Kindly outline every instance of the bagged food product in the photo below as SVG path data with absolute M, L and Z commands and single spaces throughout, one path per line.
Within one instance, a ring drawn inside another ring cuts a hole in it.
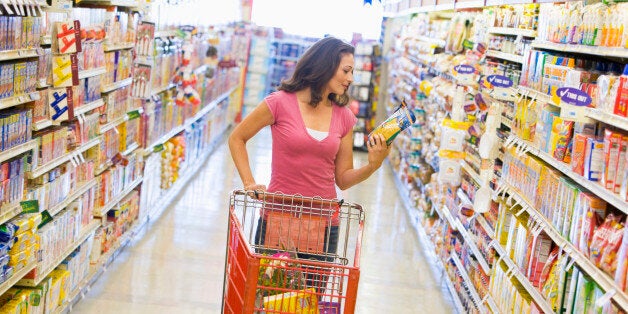
M 407 105 L 403 99 L 402 102 L 398 108 L 384 121 L 373 130 L 369 135 L 369 139 L 375 134 L 381 134 L 384 136 L 387 145 L 390 145 L 397 135 L 402 131 L 403 131 L 416 122 L 416 118 L 413 112 L 407 108 Z

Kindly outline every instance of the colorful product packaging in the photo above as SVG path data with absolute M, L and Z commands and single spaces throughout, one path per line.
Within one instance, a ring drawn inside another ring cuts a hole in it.
M 573 138 L 571 156 L 571 170 L 583 177 L 584 174 L 584 170 L 585 156 L 587 141 L 591 136 L 579 133 L 575 133 Z
M 552 127 L 551 131 L 550 140 L 548 144 L 548 153 L 552 155 L 556 160 L 563 161 L 569 144 L 571 140 L 572 133 L 574 121 L 566 120 L 560 117 L 555 116 L 552 123 Z
M 602 173 L 601 184 L 608 190 L 614 191 L 615 185 L 614 181 L 616 177 L 618 162 L 619 162 L 620 148 L 622 140 L 622 135 L 617 132 L 613 131 L 607 128 L 604 132 L 604 170 Z
M 378 126 L 369 134 L 369 139 L 374 134 L 380 134 L 384 136 L 387 145 L 390 145 L 397 135 L 408 127 L 416 122 L 416 118 L 412 110 L 409 110 L 404 100 L 403 100 L 399 107 L 395 110 L 391 116 L 390 116 Z
M 599 141 L 592 138 L 588 138 L 585 152 L 584 175 L 585 178 L 590 181 L 599 181 L 601 177 L 604 167 L 604 145 L 603 141 Z

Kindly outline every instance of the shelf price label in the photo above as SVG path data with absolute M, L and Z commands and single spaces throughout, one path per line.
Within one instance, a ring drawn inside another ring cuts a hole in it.
M 39 224 L 37 228 L 38 230 L 53 220 L 53 218 L 47 210 L 45 210 L 41 213 L 42 217 L 42 220 L 40 224 Z
M 160 152 L 164 150 L 164 145 L 162 144 L 158 144 L 153 147 L 153 152 L 158 153 L 156 152 Z
M 39 211 L 39 207 L 38 200 L 28 200 L 20 202 L 20 204 L 22 209 L 22 213 L 38 213 Z
M 140 110 L 134 110 L 127 113 L 127 115 L 129 120 L 132 120 L 140 117 Z

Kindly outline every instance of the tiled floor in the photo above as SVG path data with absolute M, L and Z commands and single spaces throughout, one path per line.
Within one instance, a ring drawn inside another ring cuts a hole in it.
M 159 218 L 149 223 L 142 233 L 132 242 L 97 281 L 86 296 L 72 310 L 77 313 L 220 313 L 226 247 L 228 197 L 229 191 L 242 187 L 224 143 L 211 155 L 203 168 Z M 395 189 L 393 176 L 388 165 L 384 166 L 365 182 L 344 192 L 343 196 L 345 200 L 363 205 L 367 212 L 356 313 L 387 313 L 391 314 L 414 313 L 453 313 L 450 297 L 439 276 L 432 271 L 417 240 L 415 232 L 407 221 L 407 215 Z M 263 130 L 261 134 L 249 143 L 250 159 L 257 180 L 268 182 L 270 160 L 270 143 L 268 130 Z M 364 153 L 356 152 L 356 166 L 366 161 Z

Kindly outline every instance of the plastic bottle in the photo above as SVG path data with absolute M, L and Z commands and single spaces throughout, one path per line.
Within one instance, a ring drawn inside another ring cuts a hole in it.
M 617 95 L 615 99 L 615 103 L 613 113 L 624 117 L 628 116 L 628 63 L 624 68 L 623 74 L 620 77 L 617 91 Z

